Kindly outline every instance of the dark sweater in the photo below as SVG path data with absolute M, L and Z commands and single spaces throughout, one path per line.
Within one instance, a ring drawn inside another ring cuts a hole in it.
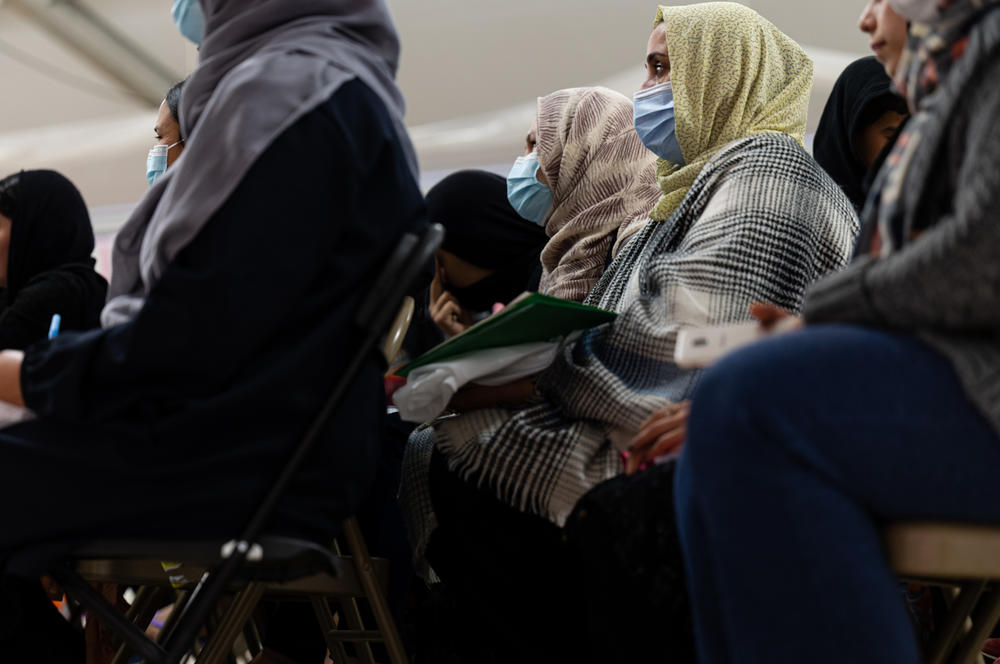
M 934 218 L 937 223 L 900 250 L 884 258 L 860 257 L 846 270 L 817 283 L 808 293 L 802 312 L 809 323 L 840 322 L 881 327 L 915 334 L 950 359 L 970 398 L 1000 433 L 1000 226 L 997 222 L 1000 198 L 1000 85 L 1000 11 L 992 11 L 974 28 L 967 51 L 924 105 L 942 132 L 939 141 L 924 141 L 909 166 L 927 174 L 923 186 L 903 192 L 909 204 Z
M 100 326 L 99 316 L 107 293 L 107 282 L 88 265 L 74 264 L 47 271 L 33 277 L 18 291 L 14 300 L 0 307 L 0 349 L 24 349 L 34 343 L 46 340 L 53 314 L 59 314 L 61 318 L 60 331 L 85 330 Z
M 131 528 L 149 528 L 165 535 L 175 527 L 188 536 L 238 530 L 350 360 L 358 339 L 351 323 L 356 307 L 402 233 L 424 221 L 423 202 L 390 119 L 378 97 L 358 80 L 343 85 L 328 101 L 286 130 L 260 157 L 231 196 L 190 244 L 173 259 L 134 320 L 111 328 L 63 335 L 27 350 L 22 369 L 22 387 L 27 405 L 41 417 L 10 432 L 38 445 L 67 445 L 55 437 L 68 426 L 74 430 L 73 446 L 99 448 L 100 441 L 110 441 L 109 472 L 118 473 L 127 464 L 134 482 L 150 495 L 163 495 L 170 508 L 157 509 L 149 524 L 129 523 Z M 357 506 L 371 480 L 384 405 L 380 360 L 374 353 L 354 389 L 279 510 L 276 530 L 325 539 Z M 110 521 L 128 505 L 101 508 Z

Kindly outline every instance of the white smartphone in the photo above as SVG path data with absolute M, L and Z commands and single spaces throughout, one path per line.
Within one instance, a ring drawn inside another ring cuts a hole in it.
M 674 354 L 674 361 L 680 368 L 689 369 L 706 367 L 725 354 L 755 341 L 766 335 L 761 329 L 757 321 L 710 327 L 699 327 L 681 328 L 678 333 Z

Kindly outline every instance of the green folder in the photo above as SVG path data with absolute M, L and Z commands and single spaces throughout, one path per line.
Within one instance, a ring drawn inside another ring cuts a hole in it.
M 405 377 L 416 368 L 429 364 L 444 361 L 469 352 L 535 342 L 549 341 L 578 330 L 588 329 L 613 320 L 618 315 L 613 312 L 567 300 L 538 293 L 524 293 L 499 312 L 472 326 L 463 332 L 440 344 L 397 370 L 396 375 Z

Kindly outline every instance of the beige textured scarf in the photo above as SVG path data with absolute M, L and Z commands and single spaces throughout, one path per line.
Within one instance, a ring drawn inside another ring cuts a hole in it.
M 660 195 L 655 176 L 655 156 L 642 145 L 634 129 L 631 100 L 607 88 L 589 87 L 560 90 L 538 100 L 537 129 L 537 149 L 540 166 L 553 192 L 553 209 L 544 228 L 550 239 L 541 254 L 543 273 L 540 292 L 581 302 L 602 274 L 617 230 L 627 228 L 632 233 L 642 228 Z

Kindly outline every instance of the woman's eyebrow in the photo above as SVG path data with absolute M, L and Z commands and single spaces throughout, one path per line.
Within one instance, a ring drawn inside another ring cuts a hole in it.
M 662 52 L 652 52 L 647 55 L 646 60 L 647 64 L 651 63 L 656 57 L 667 57 L 667 54 Z

